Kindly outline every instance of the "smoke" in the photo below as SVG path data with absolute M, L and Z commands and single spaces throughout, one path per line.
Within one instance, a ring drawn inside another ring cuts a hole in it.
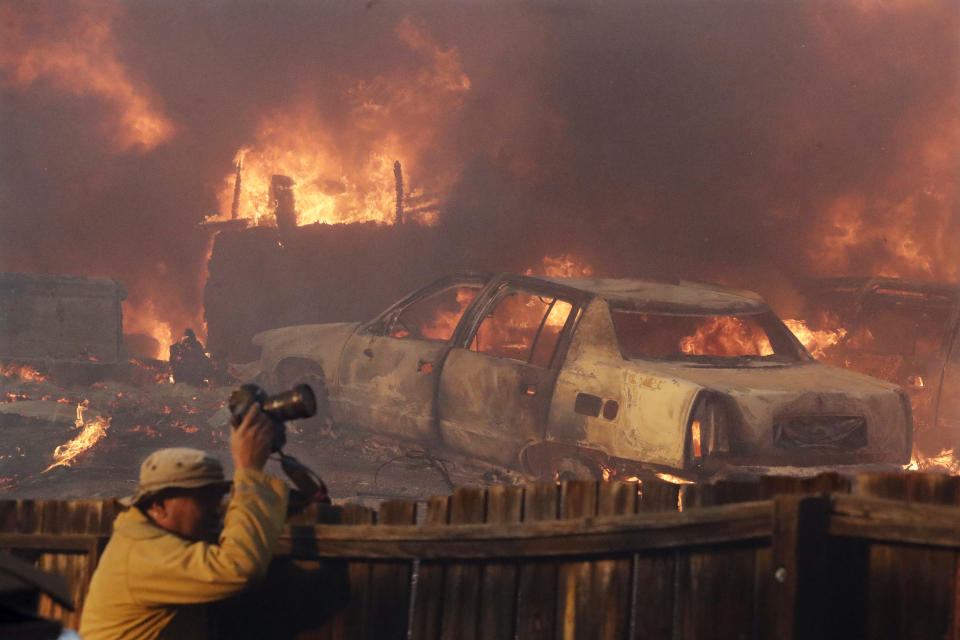
M 373 3 L 20 1 L 0 2 L 4 47 L 0 60 L 0 269 L 109 276 L 126 282 L 132 310 L 151 307 L 173 335 L 201 322 L 201 293 L 210 232 L 198 226 L 207 217 L 229 214 L 219 196 L 230 184 L 236 152 L 287 138 L 266 125 L 304 121 L 309 135 L 293 136 L 325 159 L 314 181 L 331 193 L 364 187 L 372 154 L 381 154 L 390 176 L 394 152 L 402 157 L 406 184 L 440 199 L 439 225 L 450 240 L 449 250 L 471 265 L 522 270 L 551 255 L 571 253 L 600 275 L 682 277 L 721 281 L 771 291 L 812 275 L 877 274 L 956 280 L 960 250 L 960 76 L 960 4 L 928 1 L 660 2 Z

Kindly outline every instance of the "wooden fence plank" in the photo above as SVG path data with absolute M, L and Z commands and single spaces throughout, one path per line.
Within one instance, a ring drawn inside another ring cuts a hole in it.
M 371 566 L 369 562 L 353 561 L 348 564 L 348 574 L 350 595 L 346 607 L 335 615 L 325 626 L 330 630 L 330 636 L 337 640 L 344 640 L 363 637 L 364 631 L 370 623 L 373 612 L 370 603 L 371 591 Z M 342 517 L 343 525 L 373 525 L 375 518 L 375 511 L 358 505 L 348 504 L 343 506 Z
M 830 519 L 829 532 L 833 535 L 862 538 L 882 542 L 949 547 L 960 547 L 960 512 L 957 508 L 938 505 L 905 502 L 878 498 L 860 497 L 839 495 L 833 497 L 833 513 Z
M 481 582 L 478 631 L 476 636 L 483 640 L 511 640 L 514 636 L 514 626 L 516 615 L 518 564 L 514 562 L 497 562 L 484 564 Z M 523 492 L 522 488 L 496 485 L 487 488 L 487 504 L 485 522 L 494 524 L 520 522 L 523 514 Z
M 754 609 L 753 605 L 755 554 L 755 549 L 748 545 L 724 545 L 723 547 L 708 550 L 698 549 L 680 551 L 683 562 L 679 562 L 674 601 L 675 608 L 673 637 L 685 640 L 698 640 L 742 638 L 753 628 Z
M 867 628 L 863 637 L 878 640 L 891 639 L 916 640 L 947 637 L 952 616 L 956 552 L 944 549 L 936 550 L 898 545 L 874 544 L 870 550 Z
M 653 477 L 648 479 L 644 479 L 641 484 L 641 494 L 638 511 L 643 513 L 648 512 L 677 511 L 681 487 L 682 486 Z
M 409 602 L 411 585 L 411 561 L 394 561 L 373 563 L 371 575 L 371 584 L 370 617 L 367 622 L 368 637 L 376 639 L 399 638 L 404 636 L 408 627 Z M 416 521 L 416 504 L 411 502 L 395 500 L 382 503 L 379 511 L 378 526 L 389 525 L 413 526 Z
M 905 474 L 889 473 L 862 473 L 857 474 L 853 489 L 853 494 L 896 500 L 907 500 L 907 479 Z
M 631 615 L 633 562 L 632 554 L 615 559 L 609 560 L 599 560 L 592 563 L 591 588 L 589 599 L 593 612 L 589 619 L 594 638 L 609 640 L 627 637 Z M 636 512 L 638 495 L 638 486 L 633 483 L 603 482 L 598 485 L 597 502 L 597 516 L 612 516 L 632 514 Z
M 481 574 L 481 566 L 475 563 L 469 564 L 456 563 L 446 565 L 444 588 L 444 599 L 440 637 L 444 640 L 475 640 L 478 621 L 479 589 Z M 478 488 L 457 488 L 451 496 L 449 521 L 451 525 L 456 524 L 483 523 L 485 510 L 485 492 Z
M 561 563 L 558 568 L 558 584 L 556 621 L 559 638 L 569 639 L 593 637 L 598 623 L 599 610 L 590 600 L 593 587 L 592 563 L 587 561 Z M 560 517 L 564 519 L 585 518 L 596 514 L 598 485 L 596 481 L 572 480 L 561 484 L 561 506 Z
M 537 640 L 554 638 L 556 604 L 555 597 L 557 582 L 557 564 L 546 560 L 521 563 L 519 570 L 517 604 L 517 618 L 515 626 L 517 637 L 527 640 Z M 556 519 L 558 513 L 558 487 L 552 484 L 529 484 L 525 486 L 524 501 L 524 523 Z
M 756 555 L 759 542 L 748 542 L 707 549 L 697 548 L 681 551 L 676 556 L 673 608 L 673 637 L 694 640 L 705 638 L 738 638 L 756 627 L 754 602 L 757 593 L 767 587 L 766 581 L 758 582 L 756 578 Z M 735 505 L 758 498 L 760 491 L 759 483 L 753 482 L 722 482 L 713 487 L 711 491 L 703 493 L 697 501 L 701 510 L 709 505 Z
M 443 592 L 444 576 L 444 565 L 439 562 L 417 562 L 414 569 L 412 602 L 407 637 L 411 640 L 432 640 L 439 637 L 444 596 Z M 428 502 L 424 525 L 445 525 L 449 519 L 450 497 L 431 497 Z

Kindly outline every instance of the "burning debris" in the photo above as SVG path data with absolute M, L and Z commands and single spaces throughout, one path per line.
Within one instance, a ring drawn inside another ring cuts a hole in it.
M 82 431 L 69 442 L 56 448 L 53 453 L 54 463 L 40 473 L 45 473 L 58 466 L 70 466 L 75 458 L 89 449 L 106 436 L 112 418 L 98 416 L 91 418 L 86 418 L 83 413 L 89 409 L 89 401 L 85 400 L 77 405 L 76 411 L 75 428 Z

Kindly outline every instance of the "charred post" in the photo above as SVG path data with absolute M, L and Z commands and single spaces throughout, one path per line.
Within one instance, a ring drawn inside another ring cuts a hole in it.
M 294 192 L 293 188 L 295 184 L 291 177 L 283 175 L 272 175 L 270 187 L 270 200 L 274 207 L 274 213 L 278 228 L 283 232 L 297 228 L 297 216 Z
M 401 163 L 399 161 L 395 161 L 394 166 L 394 172 L 396 187 L 396 202 L 395 225 L 403 225 L 403 179 Z
M 236 168 L 233 197 L 231 209 L 231 219 L 234 220 L 238 219 L 239 215 L 239 201 L 241 192 L 243 160 L 242 157 L 238 160 Z

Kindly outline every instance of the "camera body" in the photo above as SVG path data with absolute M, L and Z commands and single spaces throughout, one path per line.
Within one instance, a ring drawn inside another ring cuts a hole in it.
M 256 384 L 243 384 L 230 395 L 229 405 L 234 429 L 238 427 L 246 413 L 253 404 L 259 403 L 262 410 L 273 422 L 272 451 L 280 451 L 286 442 L 285 421 L 315 416 L 317 408 L 315 396 L 311 387 L 306 384 L 300 384 L 287 391 L 271 396 Z

